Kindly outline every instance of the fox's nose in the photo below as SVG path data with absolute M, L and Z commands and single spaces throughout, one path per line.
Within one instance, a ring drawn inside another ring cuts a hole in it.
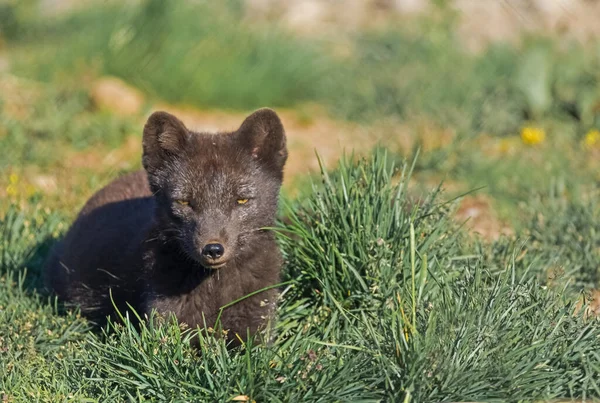
M 207 258 L 215 260 L 220 258 L 224 253 L 224 249 L 223 245 L 215 243 L 211 243 L 204 246 L 202 250 L 202 255 L 206 257 Z

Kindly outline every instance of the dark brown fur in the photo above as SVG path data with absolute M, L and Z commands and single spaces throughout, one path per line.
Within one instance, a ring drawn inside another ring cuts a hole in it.
M 47 285 L 65 302 L 80 306 L 83 314 L 102 325 L 108 316 L 114 316 L 113 300 L 120 311 L 126 312 L 128 303 L 143 314 L 155 309 L 164 314 L 174 313 L 180 321 L 192 326 L 214 326 L 221 307 L 254 292 L 279 283 L 282 260 L 272 232 L 262 228 L 273 226 L 287 153 L 284 129 L 273 110 L 262 109 L 249 116 L 236 132 L 216 134 L 190 132 L 177 118 L 164 112 L 153 113 L 144 128 L 143 163 L 145 169 L 119 178 L 98 192 L 89 200 L 64 238 L 50 256 L 45 272 Z M 228 330 L 231 340 L 236 333 L 244 340 L 248 330 L 253 334 L 265 324 L 275 305 L 277 292 L 272 288 L 244 299 L 223 310 L 221 317 L 221 327 Z M 214 261 L 201 254 L 204 246 L 215 241 L 224 246 L 224 254 Z

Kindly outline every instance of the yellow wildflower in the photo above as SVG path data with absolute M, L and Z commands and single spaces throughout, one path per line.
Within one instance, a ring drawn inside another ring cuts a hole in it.
M 18 195 L 18 183 L 19 179 L 17 174 L 12 172 L 9 176 L 9 183 L 7 187 L 6 188 L 6 193 L 9 197 L 14 198 Z
M 500 141 L 499 148 L 502 154 L 503 153 L 508 153 L 509 150 L 510 152 L 510 143 L 505 139 L 503 139 Z
M 600 146 L 600 131 L 596 129 L 591 129 L 586 135 L 584 139 L 584 145 L 588 148 L 592 148 L 596 146 Z
M 524 143 L 528 145 L 536 145 L 541 143 L 545 141 L 546 134 L 544 130 L 540 128 L 530 127 L 524 127 L 521 132 L 521 138 Z
M 7 195 L 12 198 L 15 198 L 18 194 L 18 190 L 16 186 L 12 184 L 11 184 L 7 186 L 6 191 Z
M 36 193 L 36 190 L 34 186 L 30 184 L 27 184 L 25 187 L 25 194 L 28 198 L 32 196 Z
M 513 153 L 515 149 L 515 146 L 518 145 L 518 139 L 514 137 L 511 137 L 507 138 L 503 138 L 498 141 L 497 145 L 497 149 L 500 154 L 504 154 L 504 155 Z
M 17 198 L 18 196 L 23 195 L 26 197 L 30 197 L 34 194 L 36 190 L 34 186 L 21 180 L 18 174 L 13 172 L 9 176 L 8 186 L 6 188 L 6 193 L 9 197 L 13 198 Z

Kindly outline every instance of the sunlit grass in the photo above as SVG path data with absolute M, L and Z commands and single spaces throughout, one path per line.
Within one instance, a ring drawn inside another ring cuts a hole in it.
M 53 301 L 40 296 L 38 274 L 49 243 L 60 232 L 64 219 L 44 210 L 12 208 L 0 221 L 4 241 L 0 245 L 0 363 L 6 374 L 0 379 L 0 391 L 9 401 L 83 399 L 99 400 L 224 401 L 247 396 L 249 401 L 330 401 L 333 395 L 341 401 L 456 401 L 525 400 L 600 396 L 596 376 L 600 358 L 594 353 L 600 333 L 599 322 L 574 315 L 577 290 L 565 292 L 561 284 L 539 282 L 536 277 L 551 262 L 584 262 L 583 255 L 571 255 L 567 261 L 552 237 L 545 237 L 536 221 L 529 226 L 533 240 L 515 245 L 500 242 L 478 250 L 450 219 L 448 206 L 436 191 L 419 207 L 409 207 L 406 190 L 410 164 L 395 168 L 384 152 L 355 164 L 345 159 L 337 170 L 322 173 L 322 182 L 301 200 L 290 202 L 285 224 L 278 231 L 286 260 L 285 279 L 273 344 L 243 345 L 241 349 L 228 351 L 222 341 L 200 335 L 198 351 L 188 344 L 195 330 L 167 319 L 154 317 L 138 330 L 132 324 L 116 325 L 108 334 L 94 334 L 76 313 L 60 314 Z M 595 206 L 571 206 L 569 215 L 586 225 L 561 241 L 563 252 L 578 249 L 577 232 L 596 231 L 588 214 L 598 214 Z M 599 260 L 593 261 L 568 275 L 581 279 Z M 548 234 L 562 232 L 547 220 Z M 589 258 L 594 260 L 594 240 L 589 241 Z M 528 250 L 528 259 L 523 259 L 523 250 Z

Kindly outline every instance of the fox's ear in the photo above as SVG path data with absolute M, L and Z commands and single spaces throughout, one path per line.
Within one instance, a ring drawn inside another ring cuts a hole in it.
M 158 169 L 170 158 L 181 153 L 184 149 L 188 141 L 189 136 L 189 132 L 183 123 L 176 117 L 166 112 L 154 112 L 148 119 L 143 132 L 143 153 L 142 162 L 144 167 L 148 173 L 152 174 Z
M 287 158 L 286 137 L 284 128 L 277 114 L 271 109 L 267 108 L 263 108 L 256 111 L 246 118 L 238 130 L 239 140 L 252 155 L 252 157 L 281 172 Z

